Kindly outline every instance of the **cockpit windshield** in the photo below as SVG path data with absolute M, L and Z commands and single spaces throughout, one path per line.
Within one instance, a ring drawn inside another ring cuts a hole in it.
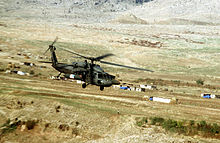
M 104 72 L 104 70 L 98 65 L 96 65 L 93 67 L 95 71 L 100 72 Z
M 99 76 L 97 77 L 102 79 L 103 78 L 103 74 L 99 73 L 98 75 Z
M 111 80 L 112 79 L 111 75 L 108 74 L 98 73 L 98 78 L 100 79 L 104 79 Z

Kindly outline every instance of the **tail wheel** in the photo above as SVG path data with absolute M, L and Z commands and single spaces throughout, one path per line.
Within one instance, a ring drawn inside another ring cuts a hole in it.
M 82 88 L 86 88 L 86 83 L 83 83 L 82 86 Z
M 104 90 L 104 86 L 100 86 L 100 90 L 103 91 Z

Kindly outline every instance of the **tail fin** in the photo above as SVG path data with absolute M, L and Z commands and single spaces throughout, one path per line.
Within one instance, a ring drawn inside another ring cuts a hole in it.
M 58 62 L 55 52 L 56 49 L 55 46 L 50 46 L 52 45 L 49 46 L 51 54 L 52 65 L 56 65 Z
M 56 37 L 56 39 L 51 43 L 53 44 L 49 45 L 49 47 L 45 52 L 44 54 L 46 54 L 47 51 L 50 50 L 51 54 L 52 65 L 56 65 L 58 63 L 57 58 L 55 52 L 56 49 L 55 46 L 53 46 L 56 42 L 58 39 L 58 37 Z

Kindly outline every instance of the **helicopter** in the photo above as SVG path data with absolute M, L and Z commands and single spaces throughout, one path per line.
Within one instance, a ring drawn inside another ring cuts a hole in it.
M 152 70 L 134 67 L 123 65 L 118 64 L 105 61 L 101 60 L 103 59 L 115 55 L 111 53 L 96 57 L 87 57 L 67 49 L 59 47 L 59 49 L 60 49 L 73 54 L 81 58 L 82 58 L 86 59 L 82 62 L 72 62 L 71 64 L 59 63 L 57 59 L 56 54 L 55 52 L 56 48 L 54 45 L 56 42 L 58 38 L 56 38 L 45 52 L 44 54 L 46 54 L 50 49 L 51 57 L 51 62 L 40 61 L 40 62 L 45 63 L 52 63 L 52 67 L 58 71 L 59 71 L 58 78 L 62 73 L 67 74 L 74 74 L 74 79 L 80 80 L 84 82 L 82 85 L 82 88 L 86 88 L 89 84 L 99 86 L 101 91 L 103 91 L 105 87 L 109 87 L 113 85 L 117 85 L 121 83 L 119 81 L 115 79 L 115 76 L 108 73 L 103 70 L 100 66 L 100 65 L 93 63 L 95 62 L 99 62 L 103 64 L 106 64 L 116 66 L 133 69 L 138 70 L 153 72 Z

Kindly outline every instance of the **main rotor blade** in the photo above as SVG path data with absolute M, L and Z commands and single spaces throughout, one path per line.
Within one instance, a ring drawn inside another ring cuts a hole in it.
M 37 62 L 44 63 L 53 63 L 50 61 L 39 61 Z
M 59 48 L 65 51 L 73 54 L 81 57 L 87 59 L 91 60 L 91 58 L 81 55 L 70 50 L 64 48 L 58 47 Z
M 51 45 L 52 46 L 55 44 L 58 39 L 58 38 L 57 36 Z
M 47 53 L 50 48 L 50 45 L 49 47 L 44 53 L 44 55 Z
M 112 63 L 104 61 L 99 61 L 104 64 L 109 64 L 110 65 L 122 67 L 132 69 L 145 71 L 154 72 L 154 71 L 146 69 L 134 67 L 123 65 Z
M 94 60 L 99 61 L 102 59 L 106 58 L 107 57 L 115 55 L 110 53 L 108 54 L 107 54 L 94 58 Z
M 52 64 L 52 62 L 50 61 L 37 61 L 40 63 L 48 63 Z M 64 63 L 60 63 L 60 62 L 57 64 L 66 64 Z

